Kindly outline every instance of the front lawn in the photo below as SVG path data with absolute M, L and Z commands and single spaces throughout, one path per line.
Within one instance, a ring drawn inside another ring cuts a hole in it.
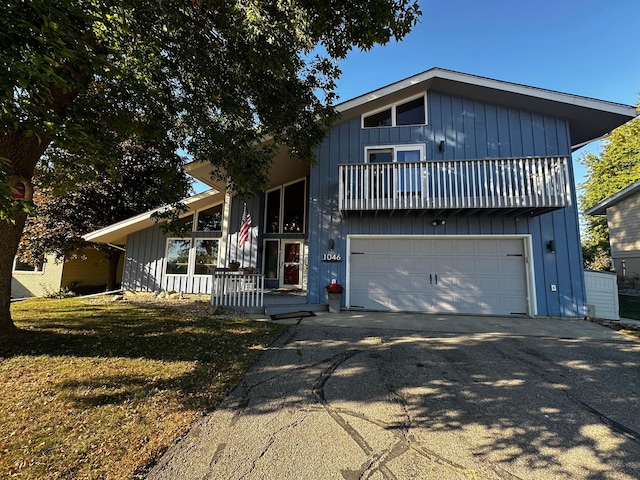
M 621 317 L 626 318 L 640 320 L 640 296 L 624 295 L 619 295 L 619 312 Z
M 21 301 L 12 305 L 14 322 L 24 331 L 16 337 L 0 340 L 0 474 L 0 478 L 47 479 L 66 478 L 83 479 L 139 477 L 196 418 L 213 409 L 239 380 L 261 352 L 280 335 L 285 327 L 268 323 L 237 319 L 189 317 L 175 310 L 125 304 L 97 304 L 77 299 L 47 300 Z

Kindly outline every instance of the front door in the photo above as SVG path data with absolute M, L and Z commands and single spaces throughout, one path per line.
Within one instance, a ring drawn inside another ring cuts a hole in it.
M 265 257 L 264 261 L 265 265 L 264 271 L 266 276 L 266 280 L 277 281 L 277 286 L 283 288 L 302 288 L 302 264 L 303 260 L 302 249 L 302 242 L 290 240 L 272 240 L 270 239 L 265 241 Z

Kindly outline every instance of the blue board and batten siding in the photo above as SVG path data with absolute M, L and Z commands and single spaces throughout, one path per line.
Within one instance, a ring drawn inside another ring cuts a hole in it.
M 338 164 L 365 163 L 365 146 L 423 143 L 427 160 L 481 159 L 532 156 L 571 156 L 570 139 L 567 120 L 432 92 L 427 93 L 428 125 L 362 129 L 360 117 L 336 124 L 318 150 L 318 164 L 312 168 L 310 179 L 309 256 L 308 299 L 310 303 L 325 303 L 324 286 L 333 279 L 346 283 L 346 239 L 349 234 L 392 235 L 488 235 L 508 234 L 531 235 L 537 310 L 538 315 L 578 317 L 586 315 L 586 302 L 572 166 L 568 169 L 572 187 L 572 205 L 540 216 L 515 218 L 508 216 L 472 214 L 468 216 L 461 214 L 448 217 L 445 225 L 433 227 L 430 211 L 421 216 L 415 213 L 390 215 L 386 212 L 352 215 L 342 219 L 338 207 Z M 334 252 L 342 255 L 343 261 L 338 263 L 321 262 L 322 255 L 327 252 L 330 238 L 335 242 Z M 557 250 L 550 253 L 545 245 L 553 239 Z M 439 151 L 438 145 L 444 139 L 444 151 Z M 551 291 L 550 285 L 557 285 L 557 291 Z

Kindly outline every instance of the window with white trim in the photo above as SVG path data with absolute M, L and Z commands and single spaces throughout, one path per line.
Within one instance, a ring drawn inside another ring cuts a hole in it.
M 217 267 L 218 249 L 219 241 L 216 239 L 194 239 L 194 275 L 210 275 L 213 269 Z
M 427 123 L 426 94 L 386 106 L 380 109 L 369 112 L 362 115 L 362 128 L 392 127 L 396 126 L 419 125 L 423 125 Z
M 20 272 L 43 273 L 45 261 L 44 257 L 42 255 L 25 262 L 16 257 L 14 261 L 13 270 L 15 272 Z
M 370 187 L 372 195 L 376 198 L 390 197 L 393 191 L 403 194 L 419 194 L 422 190 L 424 168 L 420 163 L 426 161 L 425 144 L 407 144 L 405 145 L 377 146 L 365 146 L 365 162 L 373 164 L 386 164 L 371 170 Z M 394 164 L 407 164 L 405 165 L 392 165 Z
M 165 274 L 170 275 L 210 275 L 212 270 L 217 267 L 219 246 L 219 239 L 201 238 L 188 239 L 180 238 L 168 238 L 167 243 L 165 270 Z
M 365 146 L 365 161 L 368 163 L 375 163 L 398 162 L 402 163 L 413 162 L 421 162 L 426 160 L 426 153 L 425 144 L 404 144 L 400 145 L 378 146 Z

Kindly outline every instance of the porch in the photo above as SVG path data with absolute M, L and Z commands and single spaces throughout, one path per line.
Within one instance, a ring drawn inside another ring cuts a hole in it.
M 301 311 L 319 311 L 327 309 L 325 304 L 308 304 L 306 290 L 296 289 L 269 289 L 264 287 L 264 275 L 255 273 L 233 272 L 214 272 L 213 277 L 213 286 L 211 294 L 211 305 L 233 308 L 251 313 L 263 313 L 270 316 Z
M 366 212 L 384 212 L 390 215 L 397 211 L 408 212 L 417 211 L 423 214 L 431 212 L 434 217 L 454 213 L 472 214 L 537 215 L 571 205 L 569 166 L 570 158 L 565 156 L 464 160 L 347 164 L 339 165 L 339 210 L 343 216 Z

